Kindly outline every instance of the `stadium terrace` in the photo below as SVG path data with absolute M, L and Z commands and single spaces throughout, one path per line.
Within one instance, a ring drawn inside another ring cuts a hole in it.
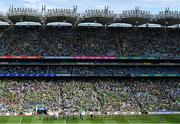
M 77 6 L 73 6 L 73 9 L 49 9 L 43 5 L 41 10 L 30 8 L 15 8 L 11 5 L 8 11 L 4 13 L 0 13 L 0 21 L 9 23 L 9 26 L 1 23 L 0 28 L 0 123 L 11 123 L 24 124 L 28 123 L 41 124 L 45 123 L 72 124 L 89 124 L 94 123 L 98 124 L 141 123 L 176 123 L 180 124 L 180 26 L 180 12 L 176 11 L 172 11 L 168 8 L 153 16 L 149 11 L 141 10 L 138 6 L 133 10 L 125 10 L 116 14 L 107 6 L 103 9 L 87 10 L 83 13 L 78 13 Z M 65 25 L 50 25 L 55 22 L 70 23 L 70 26 Z M 129 24 L 132 26 L 111 26 L 114 24 Z M 28 25 L 18 25 L 19 21 L 23 23 L 28 22 Z M 36 22 L 41 25 L 30 25 L 30 22 Z M 157 25 L 152 28 L 151 24 L 161 25 L 159 29 Z M 90 23 L 95 23 L 95 26 L 91 26 Z M 87 23 L 88 26 L 81 25 Z M 96 26 L 99 24 L 103 26 Z
M 125 23 L 130 24 L 133 26 L 137 26 L 145 24 L 158 24 L 162 26 L 170 26 L 178 24 L 180 24 L 180 12 L 178 11 L 172 11 L 168 8 L 167 7 L 164 11 L 160 11 L 158 14 L 152 15 L 149 11 L 141 10 L 138 6 L 137 8 L 136 6 L 134 10 L 125 10 L 119 13 L 115 13 L 107 6 L 102 10 L 99 9 L 87 10 L 83 13 L 78 13 L 77 10 L 77 6 L 73 6 L 73 9 L 47 9 L 46 6 L 42 6 L 42 10 L 40 12 L 38 9 L 28 8 L 15 8 L 11 5 L 9 9 L 5 14 L 2 11 L 0 14 L 0 20 L 8 23 L 12 25 L 16 24 L 18 22 L 38 22 L 43 25 L 45 25 L 52 22 L 64 22 L 72 24 L 74 26 L 78 25 L 80 23 L 99 23 L 105 26 L 115 23 Z

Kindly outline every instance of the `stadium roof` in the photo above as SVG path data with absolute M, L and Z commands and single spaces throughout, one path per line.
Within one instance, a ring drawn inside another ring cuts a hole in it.
M 99 23 L 105 25 L 107 25 L 113 22 L 113 18 L 107 17 L 102 17 L 96 16 L 98 17 L 89 17 L 81 18 L 78 23 L 89 23 L 87 22 L 91 23 L 95 22 L 93 23 Z
M 171 26 L 176 24 L 180 24 L 180 19 L 174 18 L 160 18 L 162 19 L 157 19 L 152 21 L 152 23 L 163 25 Z
M 76 23 L 79 16 L 79 14 L 77 12 L 77 6 L 73 6 L 73 9 L 57 9 L 59 8 L 53 9 L 48 9 L 46 13 L 46 11 L 44 11 L 45 13 L 45 22 L 46 24 L 54 22 L 62 22 L 74 24 Z M 43 9 L 45 10 L 45 8 Z
M 47 17 L 45 22 L 47 23 L 58 22 L 63 22 L 68 23 L 75 24 L 77 20 L 77 18 L 75 17 L 63 15 L 61 16 L 53 16 Z
M 112 23 L 125 23 L 133 25 L 140 25 L 145 24 L 150 22 L 150 19 L 143 18 L 137 17 L 130 17 L 126 18 L 121 18 L 117 19 Z
M 8 19 L 14 24 L 18 22 L 40 22 L 41 24 L 41 21 L 39 17 L 26 15 L 15 15 L 11 16 L 8 16 Z
M 38 11 L 38 9 L 26 8 L 16 8 L 10 7 L 8 12 L 4 13 L 0 13 L 0 21 L 7 22 L 10 24 L 15 24 L 18 22 L 38 22 L 42 24 L 43 25 L 54 22 L 60 22 L 71 23 L 72 25 L 82 23 L 99 23 L 103 25 L 109 25 L 115 23 L 125 23 L 133 25 L 141 25 L 149 23 L 159 24 L 163 26 L 169 26 L 177 24 L 180 24 L 180 12 L 176 11 L 170 11 L 169 8 L 166 8 L 165 11 L 160 11 L 159 14 L 155 15 L 151 15 L 149 11 L 141 10 L 137 7 L 133 10 L 128 10 L 124 11 L 119 14 L 115 13 L 106 6 L 104 9 L 97 9 L 87 10 L 83 13 L 81 14 L 77 13 L 77 6 L 74 6 L 73 9 L 48 9 L 46 12 L 46 7 L 42 5 L 42 11 Z

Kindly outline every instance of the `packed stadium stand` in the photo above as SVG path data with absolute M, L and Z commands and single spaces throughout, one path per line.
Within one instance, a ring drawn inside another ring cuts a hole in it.
M 1 83 L 0 91 L 1 97 L 1 112 L 14 112 L 21 111 L 25 112 L 34 110 L 34 106 L 48 106 L 51 111 L 56 111 L 63 110 L 66 112 L 77 112 L 82 111 L 103 112 L 101 113 L 110 112 L 118 112 L 116 111 L 125 112 L 137 112 L 150 111 L 148 112 L 157 111 L 179 111 L 179 91 L 180 93 L 179 84 L 180 79 L 135 79 L 130 79 L 78 79 L 42 80 L 43 79 L 31 80 L 24 79 L 18 80 L 13 80 L 5 79 L 0 81 Z
M 14 27 L 9 29 L 5 31 L 1 30 L 1 35 L 0 39 L 1 47 L 0 55 L 3 56 L 119 56 L 126 57 L 131 56 L 154 57 L 179 57 L 180 53 L 180 29 L 167 29 L 169 30 L 161 29 L 156 29 L 138 28 L 140 29 L 132 28 L 111 28 L 104 30 L 104 28 L 92 28 L 82 27 L 78 28 L 66 27 L 62 28 L 54 27 L 46 27 L 45 29 L 39 26 L 35 26 L 31 27 Z
M 119 14 L 115 13 L 107 7 L 103 10 L 87 10 L 82 14 L 77 12 L 77 5 L 72 9 L 47 9 L 44 5 L 41 12 L 36 9 L 26 8 L 14 8 L 11 6 L 8 12 L 0 14 L 0 20 L 8 23 L 10 25 L 0 25 L 0 114 L 8 113 L 13 115 L 15 113 L 36 113 L 38 108 L 45 108 L 50 112 L 63 113 L 84 112 L 91 112 L 103 114 L 112 113 L 124 113 L 129 112 L 129 114 L 136 113 L 148 114 L 150 112 L 180 112 L 180 29 L 178 26 L 180 23 L 180 12 L 174 11 L 170 11 L 168 8 L 156 15 L 152 15 L 149 11 L 140 10 L 137 6 L 134 10 L 126 10 Z M 62 22 L 71 23 L 71 26 L 61 26 L 57 25 L 53 26 L 47 24 L 52 22 Z M 129 23 L 133 27 L 110 27 L 114 23 Z M 79 26 L 80 23 L 91 23 L 89 22 L 101 23 L 103 26 Z M 40 25 L 16 25 L 17 22 L 27 22 L 27 21 L 40 23 Z M 158 24 L 162 26 L 160 28 L 154 27 L 149 27 L 148 23 Z M 167 26 L 177 25 L 177 27 L 171 28 Z M 143 24 L 147 25 L 144 27 L 138 27 Z

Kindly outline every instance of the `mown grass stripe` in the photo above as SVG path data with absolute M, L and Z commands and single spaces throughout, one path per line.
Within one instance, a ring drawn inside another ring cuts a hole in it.
M 25 117 L 21 116 L 7 117 L 0 116 L 0 124 L 126 124 L 130 123 L 134 124 L 145 124 L 143 123 L 150 124 L 158 124 L 162 123 L 169 124 L 176 123 L 180 124 L 180 115 L 145 115 L 141 116 L 126 116 L 112 117 L 104 118 L 106 117 L 100 118 L 96 118 L 91 120 L 89 117 L 84 117 L 84 120 L 76 119 L 67 119 L 66 121 L 62 119 L 58 120 L 54 119 L 40 118 L 37 116 Z M 163 118 L 163 120 L 160 119 Z

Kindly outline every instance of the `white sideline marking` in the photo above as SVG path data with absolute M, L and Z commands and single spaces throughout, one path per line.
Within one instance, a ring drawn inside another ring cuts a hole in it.
M 22 118 L 22 116 L 19 123 L 20 124 L 21 124 Z
M 66 119 L 64 119 L 64 124 L 66 124 Z
M 128 123 L 131 124 L 132 124 L 129 119 L 127 119 Z

